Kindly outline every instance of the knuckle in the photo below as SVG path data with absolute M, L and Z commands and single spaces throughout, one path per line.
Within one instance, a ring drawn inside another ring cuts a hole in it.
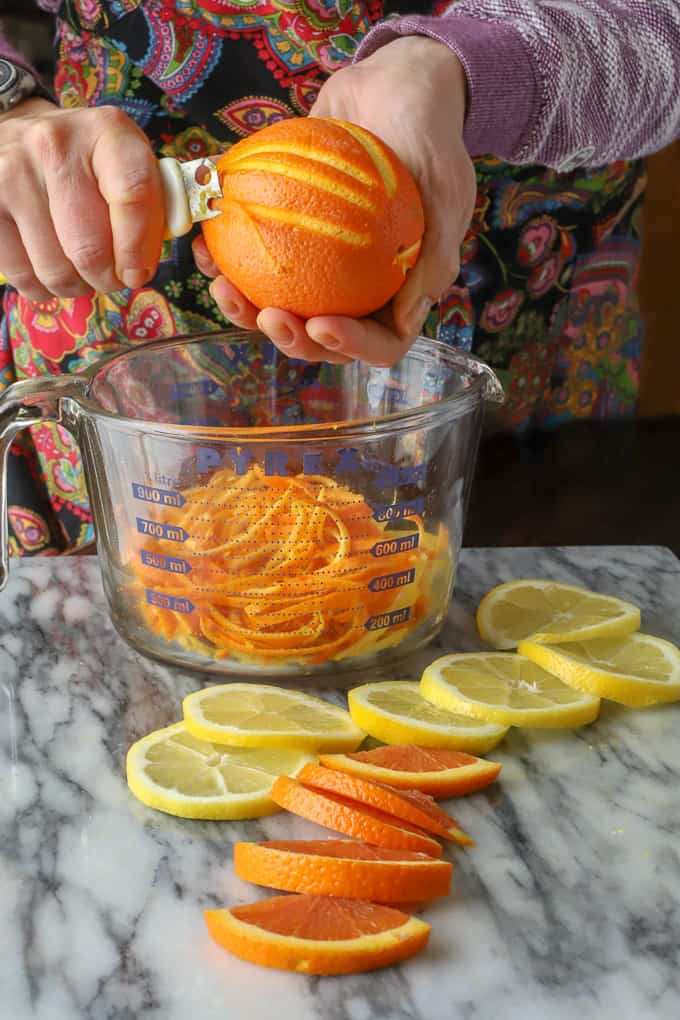
M 112 261 L 110 253 L 104 246 L 92 242 L 82 241 L 70 246 L 67 253 L 74 265 L 84 272 L 100 272 L 109 268 Z
M 91 109 L 91 117 L 96 120 L 99 126 L 107 130 L 117 131 L 125 127 L 129 127 L 134 124 L 126 113 L 119 107 L 112 105 L 103 105 Z
M 116 200 L 121 204 L 127 205 L 140 204 L 146 200 L 153 186 L 152 167 L 150 161 L 146 160 L 127 168 L 122 169 L 118 180 Z
M 60 167 L 68 155 L 69 149 L 67 133 L 60 118 L 55 117 L 44 120 L 38 121 L 28 127 L 25 138 L 26 147 L 35 153 L 39 161 L 49 168 Z
M 71 267 L 54 267 L 49 270 L 40 273 L 40 279 L 43 285 L 51 292 L 58 296 L 68 297 L 83 293 L 82 288 L 84 285 Z

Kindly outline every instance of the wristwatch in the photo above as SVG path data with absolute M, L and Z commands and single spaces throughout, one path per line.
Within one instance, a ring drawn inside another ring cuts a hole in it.
M 40 92 L 39 84 L 31 73 L 3 58 L 0 58 L 0 114 L 6 113 L 22 100 Z

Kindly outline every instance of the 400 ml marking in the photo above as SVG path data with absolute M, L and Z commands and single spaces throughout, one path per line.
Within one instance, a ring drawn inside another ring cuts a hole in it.
M 411 613 L 411 607 L 403 607 L 403 608 L 376 615 L 369 618 L 364 625 L 366 630 L 371 631 L 375 631 L 402 624 L 409 621 Z
M 179 508 L 183 507 L 186 501 L 182 493 L 174 490 L 163 489 L 155 486 L 137 482 L 132 482 L 132 493 L 134 498 L 165 507 Z
M 414 582 L 416 575 L 416 568 L 410 568 L 406 570 L 379 576 L 372 579 L 368 585 L 368 589 L 373 592 L 381 592 L 393 590 L 397 588 L 403 587 Z
M 181 597 L 169 595 L 155 591 L 152 589 L 145 589 L 146 599 L 149 604 L 158 608 L 188 615 L 194 611 L 195 606 L 189 599 Z
M 418 532 L 413 533 L 402 537 L 381 540 L 374 544 L 370 551 L 374 557 L 380 558 L 418 549 L 420 536 Z
M 180 558 L 173 557 L 143 549 L 140 554 L 141 559 L 143 564 L 150 567 L 171 573 L 183 575 L 188 574 L 192 569 L 190 564 L 186 561 Z
M 175 542 L 182 543 L 188 539 L 189 535 L 182 527 L 159 522 L 139 517 L 136 518 L 137 531 L 143 535 Z

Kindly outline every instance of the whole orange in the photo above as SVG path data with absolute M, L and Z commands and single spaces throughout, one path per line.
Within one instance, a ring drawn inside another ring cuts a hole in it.
M 417 261 L 424 229 L 424 217 L 419 192 L 411 174 L 390 148 L 366 129 L 341 121 L 310 118 L 283 120 L 232 146 L 217 164 L 224 197 L 213 204 L 222 214 L 202 223 L 206 244 L 218 268 L 257 308 L 279 307 L 305 318 L 327 314 L 357 317 L 370 314 L 386 304 L 402 285 L 406 273 Z

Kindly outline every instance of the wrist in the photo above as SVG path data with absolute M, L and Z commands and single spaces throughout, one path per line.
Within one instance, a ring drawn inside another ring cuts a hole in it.
M 0 124 L 9 121 L 38 117 L 59 111 L 59 108 L 55 103 L 41 96 L 34 95 L 23 99 L 6 112 L 0 114 Z

